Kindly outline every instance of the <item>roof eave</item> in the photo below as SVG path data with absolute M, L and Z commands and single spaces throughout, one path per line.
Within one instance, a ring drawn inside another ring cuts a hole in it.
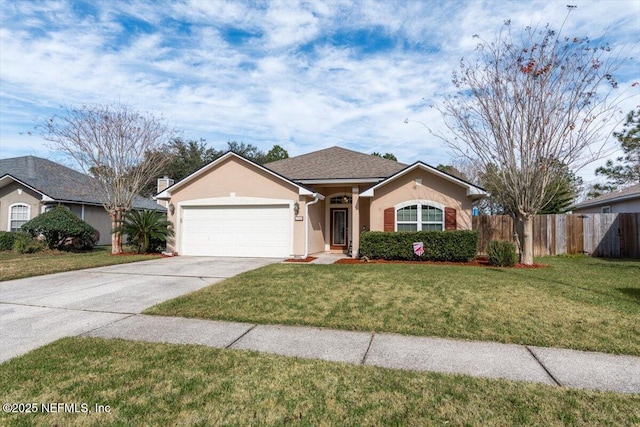
M 312 185 L 321 185 L 344 184 L 365 184 L 378 183 L 382 181 L 387 178 L 382 177 L 380 178 L 334 178 L 312 179 L 299 179 L 295 180 L 301 184 Z
M 0 182 L 5 180 L 12 180 L 20 184 L 34 192 L 41 195 L 41 200 L 44 201 L 55 201 L 55 199 L 51 197 L 39 190 L 33 187 L 21 180 L 15 177 L 10 174 L 6 174 L 1 177 L 0 178 Z
M 569 209 L 580 209 L 599 206 L 607 205 L 632 199 L 640 198 L 640 194 L 634 193 L 635 194 L 626 195 L 608 199 L 597 201 L 588 201 L 574 206 Z

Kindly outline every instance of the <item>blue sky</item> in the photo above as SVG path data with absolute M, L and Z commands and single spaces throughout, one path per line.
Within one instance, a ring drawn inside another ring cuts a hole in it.
M 440 114 L 429 105 L 454 90 L 450 77 L 460 58 L 472 56 L 476 42 L 474 33 L 490 40 L 508 18 L 514 28 L 549 23 L 557 29 L 566 17 L 566 2 L 554 1 L 251 1 L 15 1 L 0 0 L 0 158 L 30 154 L 62 161 L 33 130 L 34 126 L 66 105 L 121 102 L 161 116 L 185 138 L 206 139 L 208 144 L 220 150 L 231 140 L 253 144 L 266 151 L 276 143 L 286 148 L 291 156 L 335 145 L 364 152 L 393 152 L 402 162 L 425 161 L 434 165 L 451 161 L 451 153 L 442 143 L 417 123 L 404 124 L 405 117 L 425 123 L 435 130 L 445 130 Z M 574 1 L 569 3 L 577 5 L 565 27 L 566 34 L 596 38 L 604 34 L 613 48 L 625 48 L 634 59 L 628 62 L 619 80 L 622 86 L 640 78 L 640 0 Z M 640 104 L 638 91 L 622 105 L 628 111 Z M 588 181 L 592 181 L 596 163 L 579 172 Z

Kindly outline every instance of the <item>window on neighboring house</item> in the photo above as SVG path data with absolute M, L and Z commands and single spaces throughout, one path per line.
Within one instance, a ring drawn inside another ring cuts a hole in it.
M 601 208 L 601 213 L 611 213 L 611 208 L 610 206 L 606 206 Z
M 444 230 L 444 218 L 443 211 L 436 207 L 422 204 L 418 204 L 397 209 L 396 216 L 396 227 L 397 231 L 440 231 Z
M 19 231 L 21 226 L 26 223 L 29 219 L 30 209 L 29 205 L 23 204 L 15 204 L 10 206 L 9 219 L 9 231 L 16 232 L 14 231 Z

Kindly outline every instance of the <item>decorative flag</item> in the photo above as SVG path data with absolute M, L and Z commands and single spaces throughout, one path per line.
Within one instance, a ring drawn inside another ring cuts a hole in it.
M 421 256 L 424 252 L 424 246 L 423 242 L 414 242 L 413 245 L 413 249 L 414 253 L 418 256 Z

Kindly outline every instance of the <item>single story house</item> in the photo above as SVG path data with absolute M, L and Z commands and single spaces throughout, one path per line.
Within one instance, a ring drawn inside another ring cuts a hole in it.
M 640 212 L 640 183 L 635 185 L 591 199 L 573 206 L 572 212 L 577 214 L 596 213 L 636 213 Z
M 111 221 L 108 214 L 97 197 L 90 183 L 91 177 L 52 161 L 34 156 L 0 159 L 0 228 L 9 231 L 17 231 L 25 223 L 53 206 L 62 205 L 67 206 L 72 212 L 98 230 L 100 234 L 99 244 L 111 244 Z M 133 208 L 140 209 L 167 210 L 154 201 L 141 197 L 136 197 Z
M 361 232 L 366 230 L 381 231 L 441 230 L 471 229 L 472 202 L 487 195 L 483 189 L 421 162 L 409 165 L 338 147 L 333 147 L 295 157 L 260 165 L 232 152 L 228 153 L 160 192 L 155 199 L 167 202 L 169 220 L 174 224 L 175 235 L 168 243 L 167 250 L 181 255 L 210 256 L 304 257 L 314 253 L 329 252 L 358 253 Z

